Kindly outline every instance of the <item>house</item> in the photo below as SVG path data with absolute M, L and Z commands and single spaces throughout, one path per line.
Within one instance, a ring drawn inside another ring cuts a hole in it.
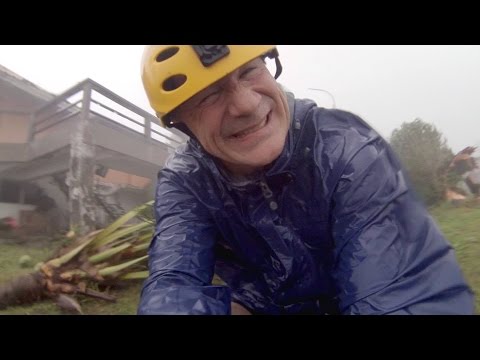
M 463 201 L 469 197 L 476 197 L 477 200 L 480 200 L 480 158 L 472 156 L 477 151 L 477 147 L 468 146 L 455 155 L 450 164 L 448 170 L 460 176 L 461 180 L 456 184 L 456 188 L 464 194 L 459 194 L 459 193 L 450 189 L 447 192 L 447 199 Z
M 58 95 L 52 94 L 0 65 L 0 218 L 12 217 L 22 226 L 49 233 L 65 230 L 77 225 L 85 231 L 104 226 L 123 213 L 153 198 L 156 176 L 170 153 L 187 138 L 180 133 L 175 133 L 159 126 L 155 117 L 92 80 L 87 79 Z

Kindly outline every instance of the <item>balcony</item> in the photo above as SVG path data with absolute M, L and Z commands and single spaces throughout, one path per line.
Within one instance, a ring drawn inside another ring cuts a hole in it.
M 170 153 L 186 139 L 157 125 L 158 119 L 94 81 L 87 79 L 56 97 L 34 112 L 30 118 L 26 145 L 22 156 L 16 156 L 14 161 L 19 162 L 0 168 L 1 177 L 26 181 L 69 170 L 70 145 L 77 131 L 78 125 L 82 117 L 86 116 L 94 145 L 96 163 L 105 167 L 153 179 L 158 171 L 162 167 Z M 23 148 L 21 144 L 2 144 L 2 146 L 14 146 Z

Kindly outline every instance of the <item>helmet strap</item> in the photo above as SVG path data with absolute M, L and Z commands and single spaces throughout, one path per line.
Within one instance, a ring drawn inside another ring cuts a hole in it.
M 275 59 L 276 68 L 276 72 L 274 78 L 277 79 L 281 74 L 283 69 L 280 61 L 278 56 L 276 56 Z
M 276 79 L 281 75 L 283 68 L 279 59 L 279 54 L 277 49 L 276 48 L 265 54 L 265 56 L 271 59 L 275 59 L 276 71 L 274 78 Z

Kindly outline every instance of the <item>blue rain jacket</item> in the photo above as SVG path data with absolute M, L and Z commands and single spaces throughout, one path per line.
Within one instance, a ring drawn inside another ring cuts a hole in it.
M 213 158 L 204 151 L 196 140 L 192 139 L 175 153 L 159 173 L 156 194 L 156 229 L 149 251 L 149 276 L 144 285 L 138 310 L 138 314 L 230 314 L 230 301 L 238 302 L 256 314 L 472 314 L 474 310 L 473 294 L 465 281 L 452 249 L 422 204 L 412 192 L 399 162 L 386 141 L 359 117 L 348 112 L 319 108 L 312 101 L 289 98 L 291 125 L 283 151 L 277 160 L 256 179 L 240 184 L 232 182 Z M 216 286 L 211 284 L 214 273 L 218 274 L 229 286 Z

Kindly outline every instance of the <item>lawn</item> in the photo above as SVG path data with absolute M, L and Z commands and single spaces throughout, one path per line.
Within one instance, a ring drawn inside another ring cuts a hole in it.
M 11 242 L 7 243 L 0 243 L 0 284 L 16 276 L 30 272 L 33 268 L 22 268 L 19 264 L 18 259 L 24 255 L 29 255 L 32 259 L 32 264 L 48 259 L 49 255 L 60 245 L 58 242 L 47 244 L 32 244 L 28 246 L 24 245 L 20 246 Z M 84 297 L 78 297 L 78 300 L 82 307 L 84 314 L 109 315 L 131 315 L 136 313 L 137 307 L 142 281 L 134 280 L 130 280 L 125 286 L 120 289 L 110 289 L 108 293 L 117 297 L 117 301 L 115 303 Z M 11 307 L 0 311 L 0 315 L 5 314 L 19 314 L 23 315 L 36 314 L 41 315 L 50 314 L 65 314 L 62 310 L 55 305 L 52 301 L 47 300 L 28 306 L 21 306 Z
M 468 282 L 477 295 L 480 291 L 480 207 L 455 207 L 448 204 L 444 204 L 435 208 L 431 209 L 431 213 L 456 251 L 457 258 Z M 53 251 L 59 245 L 58 241 L 50 244 L 32 244 L 28 246 L 9 243 L 0 243 L 0 284 L 17 275 L 29 272 L 33 268 L 21 268 L 18 261 L 21 256 L 28 255 L 32 258 L 32 264 L 46 260 Z M 123 289 L 112 289 L 108 292 L 119 299 L 114 303 L 82 297 L 78 299 L 85 314 L 112 315 L 126 315 L 135 314 L 137 307 L 142 281 L 130 281 Z M 64 314 L 52 301 L 43 301 L 30 306 L 23 306 L 11 307 L 4 310 L 0 310 L 0 314 Z M 476 312 L 480 314 L 480 297 L 476 296 Z
M 466 278 L 476 295 L 476 313 L 480 314 L 480 284 L 480 207 L 457 207 L 447 204 L 431 209 L 431 213 L 448 239 L 456 250 L 456 255 Z

